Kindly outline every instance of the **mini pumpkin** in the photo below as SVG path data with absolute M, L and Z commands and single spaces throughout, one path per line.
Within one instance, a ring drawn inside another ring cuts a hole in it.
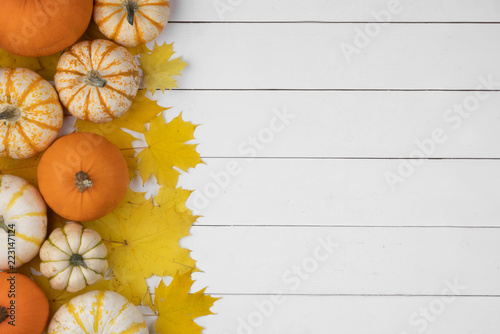
M 0 175 L 0 270 L 7 270 L 16 268 L 29 261 L 37 255 L 40 247 L 46 237 L 47 229 L 47 221 L 46 206 L 40 194 L 37 189 L 25 180 L 19 177 L 11 175 Z
M 43 334 L 49 315 L 49 304 L 46 295 L 34 281 L 24 275 L 17 273 L 0 272 L 0 333 L 5 334 Z
M 30 157 L 44 150 L 55 140 L 63 122 L 63 111 L 56 92 L 50 83 L 34 72 L 28 69 L 20 68 L 12 69 L 3 67 L 0 71 L 0 156 L 21 159 Z
M 92 17 L 93 5 L 93 0 L 51 0 L 47 1 L 33 0 L 0 0 L 0 20 L 1 24 L 0 47 L 12 53 L 24 56 L 35 57 L 50 55 L 59 52 L 75 43 L 86 30 Z
M 111 212 L 122 200 L 127 192 L 129 180 L 128 169 L 126 162 L 120 150 L 112 143 L 100 135 L 82 132 L 69 134 L 58 139 L 44 153 L 39 163 L 37 172 L 39 189 L 47 204 L 59 215 L 71 221 L 87 221 L 100 218 Z
M 147 334 L 149 333 L 143 317 L 139 309 L 118 293 L 110 291 L 97 290 L 88 292 L 73 298 L 67 303 L 60 307 L 53 317 L 48 328 L 48 334 L 75 333 L 95 333 L 110 334 L 114 333 Z
M 55 85 L 62 103 L 74 117 L 99 123 L 107 122 L 119 117 L 129 109 L 139 87 L 139 70 L 137 62 L 133 55 L 126 49 L 110 41 L 104 40 L 94 40 L 92 41 L 83 41 L 74 45 L 70 50 L 64 53 L 59 60 L 55 77 Z
M 40 250 L 40 260 L 41 258 L 40 271 L 47 279 L 48 277 L 51 287 L 57 290 L 65 290 L 69 292 L 76 292 L 81 290 L 88 285 L 92 285 L 100 281 L 108 268 L 108 263 L 106 259 L 107 249 L 98 233 L 75 222 L 70 222 L 62 228 L 57 228 L 51 233 L 49 237 L 43 244 Z
M 170 14 L 170 6 L 168 0 L 96 0 L 94 8 L 94 19 L 100 30 L 105 36 L 122 45 L 129 47 L 147 43 L 155 39 L 161 32 L 166 25 Z

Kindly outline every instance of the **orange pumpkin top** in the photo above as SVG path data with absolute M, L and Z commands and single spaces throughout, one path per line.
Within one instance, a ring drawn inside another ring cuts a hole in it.
M 34 57 L 50 55 L 69 47 L 81 37 L 89 25 L 92 16 L 93 6 L 93 0 L 53 0 L 49 1 L 31 0 L 0 0 L 0 20 L 1 24 L 0 47 L 14 54 L 25 56 Z
M 44 153 L 38 165 L 38 183 L 40 191 L 48 206 L 61 216 L 71 221 L 88 221 L 100 218 L 111 212 L 124 198 L 128 188 L 129 177 L 127 164 L 120 150 L 113 144 L 102 136 L 83 132 L 64 136 L 55 141 Z
M 0 333 L 5 334 L 42 334 L 45 328 L 49 314 L 49 304 L 47 298 L 42 290 L 38 287 L 36 283 L 22 274 L 16 273 L 0 272 Z

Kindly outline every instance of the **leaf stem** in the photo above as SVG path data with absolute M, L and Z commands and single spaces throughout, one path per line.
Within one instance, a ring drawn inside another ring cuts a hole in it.
M 125 240 L 125 242 L 110 240 L 102 239 L 103 242 L 116 243 L 125 245 L 129 245 L 128 244 Z

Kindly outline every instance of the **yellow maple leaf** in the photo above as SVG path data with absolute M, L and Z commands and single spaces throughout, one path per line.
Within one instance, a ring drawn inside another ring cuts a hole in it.
M 174 188 L 165 185 L 160 187 L 158 193 L 155 197 L 155 203 L 160 206 L 165 206 L 163 207 L 169 209 L 173 208 L 176 212 L 180 214 L 191 213 L 191 211 L 187 208 L 185 204 L 192 191 L 179 188 Z
M 181 275 L 176 274 L 170 285 L 166 286 L 162 280 L 159 285 L 155 290 L 155 306 L 158 312 L 158 318 L 155 324 L 156 334 L 201 334 L 204 328 L 193 322 L 194 319 L 202 316 L 214 314 L 210 309 L 219 298 L 215 298 L 205 294 L 205 289 L 194 293 L 189 293 L 193 282 L 191 278 L 191 270 Z
M 145 139 L 148 146 L 138 153 L 138 167 L 140 175 L 144 183 L 149 178 L 151 174 L 154 174 L 161 185 L 165 184 L 175 188 L 178 180 L 179 172 L 173 168 L 174 166 L 186 171 L 191 168 L 202 162 L 199 155 L 196 151 L 196 144 L 185 144 L 194 138 L 194 132 L 197 126 L 189 122 L 182 121 L 181 114 L 168 123 L 165 123 L 163 113 L 150 122 L 150 130 L 145 133 Z
M 43 276 L 31 275 L 31 277 L 37 284 L 45 293 L 48 299 L 49 303 L 49 319 L 51 319 L 56 311 L 63 305 L 78 295 L 82 294 L 89 291 L 96 290 L 113 290 L 113 281 L 103 279 L 97 283 L 93 285 L 88 286 L 80 291 L 73 293 L 68 292 L 63 290 L 56 290 L 51 287 L 48 279 Z
M 37 58 L 41 68 L 35 71 L 42 76 L 44 78 L 49 81 L 54 81 L 54 77 L 55 75 L 58 62 L 61 55 L 62 54 L 58 53 L 51 55 Z
M 140 90 L 134 99 L 130 108 L 123 116 L 106 123 L 94 123 L 77 119 L 75 126 L 79 132 L 89 132 L 101 135 L 105 137 L 121 149 L 127 149 L 132 148 L 132 141 L 136 139 L 130 134 L 122 130 L 124 128 L 133 131 L 143 133 L 145 132 L 145 124 L 148 123 L 158 115 L 158 114 L 167 109 L 158 105 L 157 102 L 147 98 L 145 90 Z
M 196 218 L 189 213 L 178 213 L 172 205 L 154 205 L 151 200 L 144 200 L 144 194 L 129 191 L 125 201 L 110 214 L 96 221 L 83 223 L 84 225 L 95 230 L 100 234 L 108 248 L 108 261 L 115 279 L 114 290 L 121 293 L 130 300 L 137 305 L 142 303 L 148 306 L 152 306 L 146 282 L 151 275 L 172 275 L 176 272 L 184 272 L 194 268 L 195 262 L 190 257 L 190 251 L 179 246 L 179 239 L 189 235 L 189 230 Z
M 164 44 L 160 46 L 155 43 L 153 51 L 141 54 L 140 60 L 141 64 L 140 66 L 144 73 L 144 80 L 147 90 L 153 93 L 159 88 L 162 92 L 166 89 L 171 89 L 177 87 L 176 81 L 172 76 L 181 75 L 181 72 L 187 64 L 186 62 L 182 61 L 180 57 L 173 59 L 171 59 L 174 53 L 173 44 Z
M 8 174 L 17 176 L 23 178 L 32 184 L 36 186 L 38 185 L 37 176 L 37 167 L 40 159 L 43 153 L 40 153 L 28 159 L 15 159 L 4 157 L 0 158 L 0 175 L 4 174 Z
M 60 52 L 52 55 L 37 58 L 35 57 L 27 57 L 15 55 L 8 52 L 0 48 L 0 68 L 6 67 L 11 68 L 16 68 L 18 67 L 27 68 L 37 72 L 38 73 L 47 80 L 53 81 L 56 69 L 57 63 L 60 57 Z

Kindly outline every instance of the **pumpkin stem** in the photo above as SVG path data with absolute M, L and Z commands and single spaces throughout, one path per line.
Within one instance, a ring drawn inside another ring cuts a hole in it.
M 139 9 L 139 6 L 136 0 L 125 0 L 122 4 L 122 5 L 125 9 L 127 12 L 127 20 L 130 25 L 133 25 L 134 23 L 134 19 L 135 11 L 136 13 Z
M 102 78 L 102 77 L 97 70 L 91 69 L 87 74 L 85 78 L 85 82 L 88 84 L 93 86 L 102 88 L 106 86 L 107 82 L 106 80 Z
M 2 229 L 8 234 L 13 231 L 12 229 L 8 227 L 4 220 L 3 216 L 0 216 L 0 228 Z
M 81 193 L 82 193 L 88 189 L 88 188 L 93 187 L 93 183 L 89 177 L 88 174 L 82 171 L 79 171 L 75 176 L 75 185 Z
M 7 309 L 5 307 L 1 306 L 0 307 L 0 325 L 6 318 L 7 320 L 8 314 Z
M 11 122 L 15 122 L 21 118 L 21 111 L 17 107 L 10 105 L 9 105 L 5 107 L 0 112 L 0 120 L 5 120 Z
M 84 261 L 83 256 L 79 254 L 72 254 L 69 261 L 71 265 L 76 266 L 80 266 L 86 268 L 88 267 Z

